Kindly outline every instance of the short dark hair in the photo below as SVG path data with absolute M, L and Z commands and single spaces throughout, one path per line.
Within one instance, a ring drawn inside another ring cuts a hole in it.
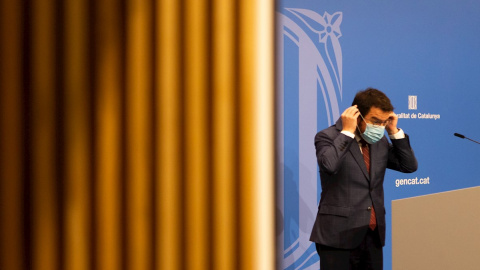
M 353 100 L 352 105 L 356 105 L 360 112 L 363 116 L 367 115 L 372 107 L 376 107 L 380 109 L 385 112 L 390 112 L 394 110 L 394 108 L 391 103 L 390 99 L 382 92 L 377 89 L 373 88 L 368 88 L 358 92 Z

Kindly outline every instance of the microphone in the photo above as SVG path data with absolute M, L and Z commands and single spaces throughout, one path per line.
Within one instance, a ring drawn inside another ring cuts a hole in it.
M 474 140 L 467 137 L 463 135 L 458 133 L 454 133 L 454 136 L 456 136 L 463 139 L 467 139 L 478 144 L 480 144 L 480 142 Z

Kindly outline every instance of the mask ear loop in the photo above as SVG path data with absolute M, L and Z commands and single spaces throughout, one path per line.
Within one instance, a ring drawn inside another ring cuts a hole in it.
M 359 113 L 359 114 L 363 120 L 365 122 L 366 122 L 364 118 L 360 112 Z
M 363 134 L 362 133 L 358 125 L 358 124 L 357 122 L 357 127 L 359 134 Z M 360 112 L 359 113 L 359 114 L 364 122 L 367 124 L 367 123 Z

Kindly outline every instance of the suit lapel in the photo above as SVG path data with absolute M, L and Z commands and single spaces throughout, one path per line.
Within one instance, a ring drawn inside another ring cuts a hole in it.
M 381 143 L 381 141 L 378 142 L 372 145 L 370 145 L 370 161 L 371 159 L 370 165 L 371 179 L 375 179 L 376 167 L 377 164 L 380 164 L 377 162 L 377 158 L 379 158 L 379 150 Z
M 367 171 L 367 170 L 364 159 L 363 160 L 363 155 L 360 150 L 360 148 L 357 142 L 355 141 L 353 146 L 349 148 L 352 155 L 361 169 L 364 175 L 368 181 L 370 181 L 370 177 Z M 372 168 L 369 169 L 372 170 Z

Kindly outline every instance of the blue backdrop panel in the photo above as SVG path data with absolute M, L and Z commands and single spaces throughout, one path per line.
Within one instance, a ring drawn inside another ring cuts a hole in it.
M 331 1 L 320 0 L 279 0 L 278 13 L 278 52 L 281 119 L 279 126 L 281 171 L 279 180 L 282 192 L 279 210 L 283 218 L 283 231 L 279 236 L 283 269 L 318 269 L 318 259 L 314 246 L 308 239 L 316 212 L 320 194 L 320 187 L 313 140 L 315 133 L 331 125 L 350 104 L 356 92 L 367 87 L 374 87 L 383 91 L 390 97 L 399 117 L 399 126 L 409 134 L 419 163 L 419 170 L 411 175 L 388 171 L 384 183 L 387 214 L 387 242 L 384 251 L 385 269 L 391 269 L 391 200 L 471 187 L 480 185 L 480 178 L 478 174 L 480 145 L 452 136 L 457 132 L 476 139 L 480 139 L 480 32 L 480 2 L 461 0 L 417 1 L 409 0 L 400 1 L 358 0 Z

